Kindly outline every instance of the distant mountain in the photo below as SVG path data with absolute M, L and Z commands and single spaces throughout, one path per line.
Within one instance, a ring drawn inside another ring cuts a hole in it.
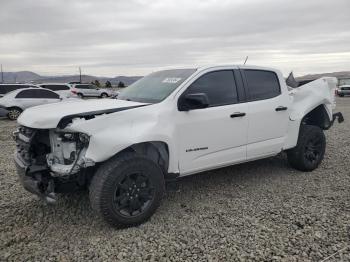
M 20 71 L 18 72 L 4 72 L 3 75 L 4 78 L 4 82 L 10 83 L 17 82 L 25 82 L 38 79 L 42 77 L 41 76 L 35 73 L 28 71 Z M 1 82 L 1 78 L 0 80 Z
M 28 71 L 22 71 L 18 72 L 4 72 L 4 83 L 27 82 L 42 83 L 46 82 L 59 83 L 63 83 L 79 81 L 79 75 L 55 76 L 42 76 L 38 74 Z M 82 75 L 82 83 L 89 83 L 93 81 L 98 80 L 103 85 L 108 79 L 113 85 L 117 85 L 121 81 L 127 86 L 131 84 L 141 78 L 143 76 L 127 76 L 105 77 L 101 77 L 89 75 Z
M 309 74 L 304 76 L 298 77 L 295 78 L 299 81 L 309 80 L 313 80 L 322 77 L 329 77 L 346 78 L 350 78 L 350 71 L 343 71 L 339 72 L 326 73 L 320 74 Z
M 120 81 L 126 84 L 127 86 L 133 83 L 142 78 L 142 76 L 117 76 L 110 80 L 112 84 L 115 83 L 116 83 L 116 84 L 120 82 Z

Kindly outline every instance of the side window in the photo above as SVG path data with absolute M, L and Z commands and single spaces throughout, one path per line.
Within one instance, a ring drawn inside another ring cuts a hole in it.
M 28 90 L 23 90 L 18 93 L 15 98 L 36 98 L 36 90 L 30 89 Z
M 98 88 L 92 85 L 77 85 L 76 88 L 81 89 L 93 89 Z
M 8 92 L 6 92 L 7 87 L 5 86 L 0 86 L 0 94 L 4 94 Z
M 17 89 L 15 85 L 1 85 L 0 88 L 0 94 L 5 94 L 9 92 L 13 91 Z
M 185 92 L 185 94 L 204 93 L 208 96 L 209 102 L 209 106 L 217 106 L 231 104 L 238 102 L 238 98 L 236 85 L 234 77 L 233 71 L 229 70 L 225 70 L 221 71 L 217 71 L 208 73 L 202 76 L 194 82 L 191 85 Z
M 49 89 L 53 91 L 68 90 L 69 90 L 69 87 L 65 85 L 46 85 L 42 87 Z
M 68 86 L 64 85 L 57 85 L 57 89 L 58 88 L 57 90 L 71 90 L 70 89 Z
M 36 91 L 35 89 L 36 97 L 37 98 L 54 99 L 59 99 L 59 95 L 55 93 L 48 90 L 43 90 L 37 89 Z
M 250 100 L 254 101 L 259 100 L 267 99 L 275 97 L 281 94 L 280 86 L 278 77 L 274 72 L 261 70 L 255 70 L 246 69 L 244 72 L 247 83 L 250 96 Z

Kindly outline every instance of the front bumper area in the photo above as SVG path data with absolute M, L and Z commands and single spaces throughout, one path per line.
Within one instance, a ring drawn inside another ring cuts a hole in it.
M 43 199 L 50 203 L 52 203 L 56 201 L 54 190 L 54 184 L 53 180 L 47 179 L 46 177 L 49 173 L 46 167 L 36 166 L 27 166 L 21 159 L 19 155 L 15 152 L 14 158 L 18 176 L 21 184 L 27 191 L 38 196 Z

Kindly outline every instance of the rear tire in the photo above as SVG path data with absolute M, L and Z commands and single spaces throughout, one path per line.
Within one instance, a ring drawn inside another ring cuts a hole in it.
M 138 225 L 148 220 L 153 214 L 159 206 L 164 193 L 165 186 L 163 173 L 160 167 L 151 160 L 141 155 L 133 153 L 126 153 L 113 158 L 102 164 L 95 174 L 90 184 L 89 191 L 90 201 L 93 209 L 109 224 L 116 227 L 126 227 Z
M 108 98 L 108 94 L 104 93 L 102 93 L 101 96 L 101 98 Z
M 84 98 L 84 95 L 82 93 L 78 93 L 77 96 L 82 99 Z
M 305 171 L 309 172 L 315 169 L 319 166 L 323 159 L 325 151 L 326 145 L 326 141 L 325 136 L 322 129 L 317 126 L 309 125 L 302 125 L 300 128 L 298 140 L 296 147 L 287 151 L 287 155 L 289 163 L 292 167 L 296 169 L 301 171 Z
M 8 109 L 9 113 L 8 111 L 7 117 L 11 120 L 17 120 L 18 116 L 19 117 L 23 110 L 19 108 L 15 107 Z

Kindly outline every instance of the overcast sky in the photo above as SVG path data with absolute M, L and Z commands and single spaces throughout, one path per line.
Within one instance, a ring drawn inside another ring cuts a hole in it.
M 230 0 L 77 0 L 0 0 L 0 62 L 4 67 L 4 71 L 30 70 L 40 74 L 49 75 L 76 74 L 78 65 L 82 67 L 83 73 L 104 76 L 129 75 L 143 75 L 158 69 L 183 66 L 190 67 L 211 64 L 242 64 L 245 56 L 249 56 L 248 64 L 267 66 L 278 68 L 286 75 L 291 69 L 298 75 L 321 72 L 350 71 L 350 0 Z

